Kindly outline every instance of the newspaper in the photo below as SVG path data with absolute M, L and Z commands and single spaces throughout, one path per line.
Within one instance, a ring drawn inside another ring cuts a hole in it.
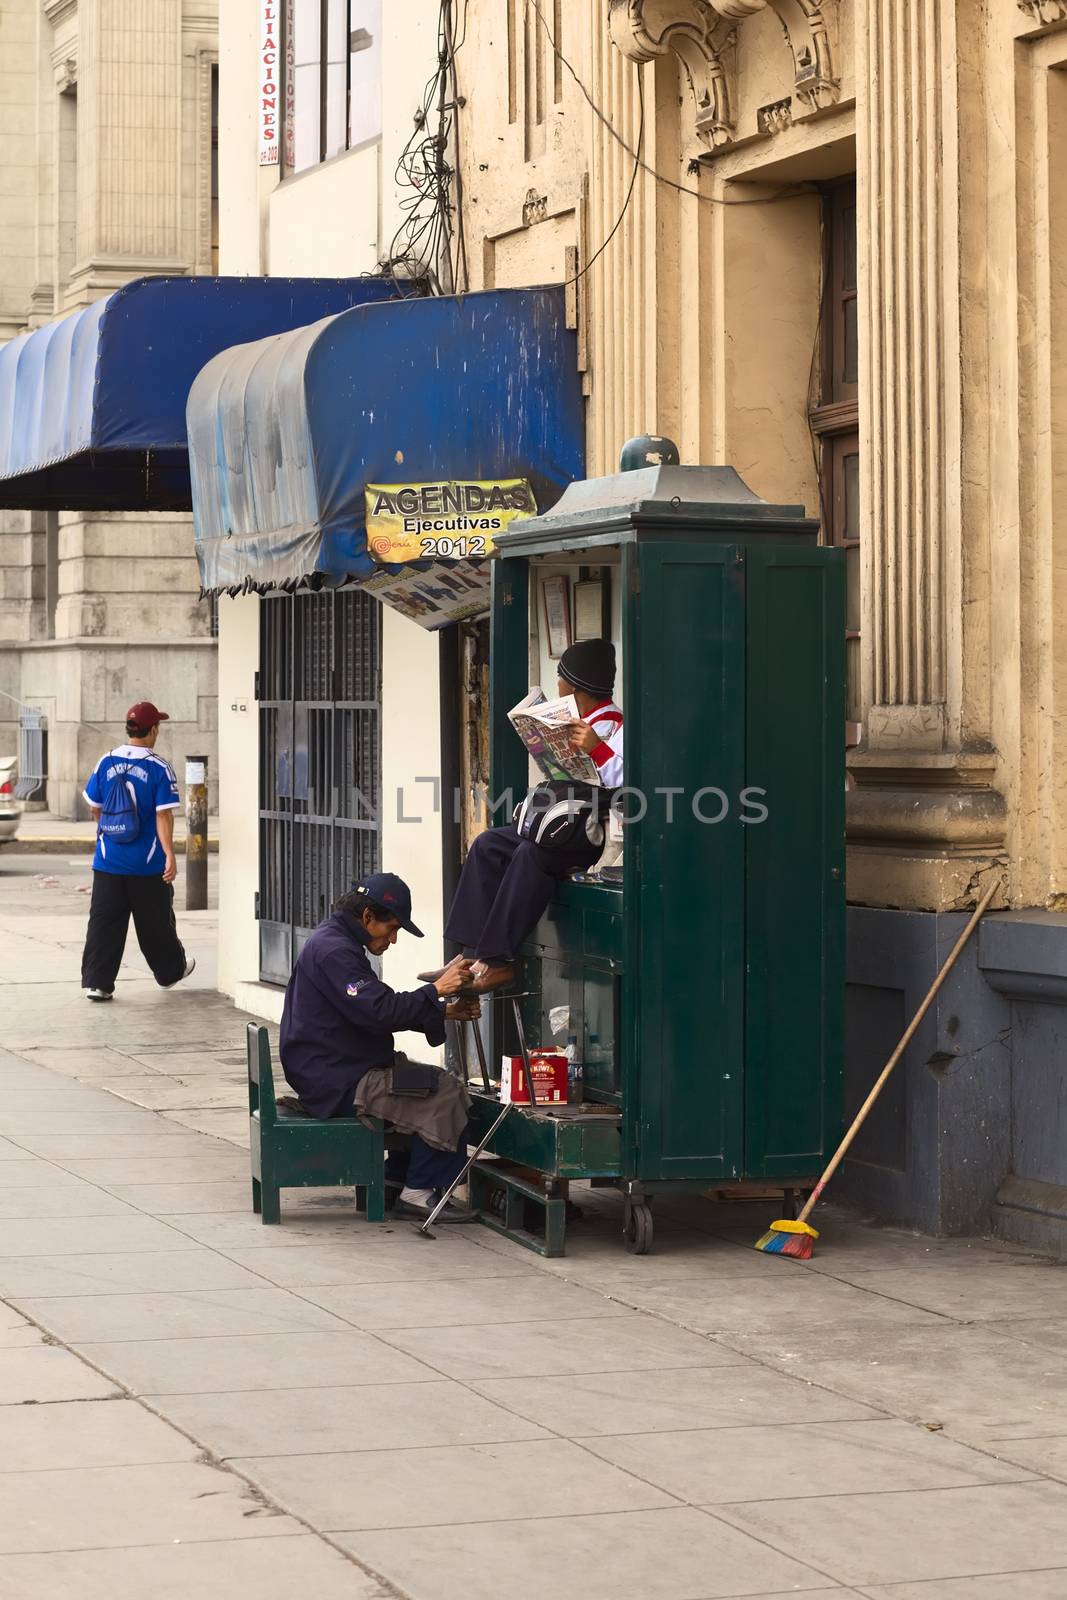
M 508 713 L 508 717 L 531 757 L 545 778 L 552 780 L 569 780 L 595 785 L 601 784 L 599 771 L 589 755 L 571 746 L 567 725 L 582 720 L 573 694 L 549 701 L 540 686 L 536 686 Z

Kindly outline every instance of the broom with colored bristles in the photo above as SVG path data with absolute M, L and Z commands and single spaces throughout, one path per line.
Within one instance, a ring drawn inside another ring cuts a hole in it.
M 847 1152 L 888 1079 L 913 1037 L 943 983 L 1001 885 L 999 875 L 988 887 L 925 997 L 796 1220 L 779 1220 L 772 1223 L 770 1229 L 755 1244 L 757 1250 L 803 1260 L 811 1259 L 818 1233 L 807 1220 Z

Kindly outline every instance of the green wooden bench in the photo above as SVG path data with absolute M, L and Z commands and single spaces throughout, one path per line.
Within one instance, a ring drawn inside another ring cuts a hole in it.
M 280 1223 L 280 1190 L 289 1187 L 353 1186 L 357 1209 L 364 1209 L 369 1222 L 383 1222 L 385 1214 L 385 1131 L 379 1120 L 370 1128 L 354 1117 L 318 1120 L 278 1106 L 275 1094 L 268 1030 L 251 1023 L 247 1028 L 247 1044 L 252 1204 L 264 1224 Z

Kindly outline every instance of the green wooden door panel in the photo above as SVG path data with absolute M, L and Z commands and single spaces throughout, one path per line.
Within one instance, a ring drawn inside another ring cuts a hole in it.
M 650 1181 L 715 1179 L 740 1176 L 743 1152 L 743 841 L 737 801 L 744 774 L 744 570 L 734 546 L 670 541 L 627 548 L 632 597 L 626 610 L 624 647 L 627 783 L 648 806 L 643 818 L 625 829 L 626 976 L 623 983 L 623 1075 L 626 1175 Z M 715 790 L 727 798 L 727 815 L 716 823 L 723 804 Z
M 768 545 L 746 549 L 747 591 L 747 784 L 766 790 L 767 820 L 746 827 L 746 934 L 745 1171 L 751 1177 L 787 1176 L 819 1171 L 840 1130 L 844 937 L 844 569 L 841 551 Z

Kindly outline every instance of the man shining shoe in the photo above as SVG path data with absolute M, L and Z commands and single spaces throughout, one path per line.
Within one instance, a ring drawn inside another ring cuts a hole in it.
M 437 1068 L 413 1062 L 395 1049 L 394 1034 L 405 1031 L 419 1032 L 431 1046 L 445 1042 L 445 1019 L 473 1019 L 479 1012 L 478 1002 L 460 994 L 470 986 L 466 963 L 454 963 L 434 981 L 408 992 L 395 992 L 380 977 L 371 961 L 395 945 L 399 930 L 424 937 L 412 921 L 410 889 L 393 873 L 376 873 L 365 876 L 337 901 L 332 914 L 314 931 L 300 952 L 286 991 L 280 1035 L 280 1057 L 285 1077 L 306 1113 L 319 1119 L 360 1115 L 381 1118 L 389 1127 L 411 1135 L 409 1152 L 391 1151 L 386 1167 L 386 1185 L 398 1194 L 393 1214 L 426 1220 L 466 1163 L 469 1094 L 461 1080 Z M 448 1204 L 437 1218 L 439 1224 L 476 1221 L 479 1213 Z

